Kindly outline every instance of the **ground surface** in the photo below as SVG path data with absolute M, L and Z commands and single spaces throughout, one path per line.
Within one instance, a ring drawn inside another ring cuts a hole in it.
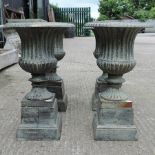
M 31 87 L 30 82 L 28 82 L 29 74 L 25 72 L 17 65 L 4 70 L 0 72 L 0 154 L 5 155 L 155 155 L 155 35 L 149 34 L 150 35 L 145 34 L 143 35 L 139 35 L 136 40 L 135 51 L 135 57 L 137 61 L 137 65 L 133 72 L 128 73 L 125 77 L 127 81 L 122 88 L 131 96 L 131 98 L 134 102 L 135 118 L 135 122 L 138 129 L 139 141 L 135 142 L 97 142 L 93 140 L 92 127 L 92 123 L 93 113 L 90 106 L 91 96 L 94 90 L 95 80 L 101 73 L 100 69 L 96 65 L 95 59 L 92 54 L 95 47 L 95 43 L 94 38 L 84 38 L 66 39 L 64 45 L 66 52 L 66 57 L 59 64 L 60 67 L 58 71 L 60 75 L 64 78 L 66 90 L 69 100 L 68 109 L 66 113 L 63 113 L 63 127 L 61 139 L 60 141 L 43 142 L 17 142 L 15 136 L 17 127 L 20 122 L 20 102 L 25 94 L 29 91 Z

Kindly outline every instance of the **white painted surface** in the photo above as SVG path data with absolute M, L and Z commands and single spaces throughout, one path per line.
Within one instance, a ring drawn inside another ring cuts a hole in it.
M 0 70 L 4 68 L 9 66 L 18 62 L 18 54 L 17 50 L 13 49 L 14 50 L 10 50 L 3 52 L 5 53 L 0 54 Z

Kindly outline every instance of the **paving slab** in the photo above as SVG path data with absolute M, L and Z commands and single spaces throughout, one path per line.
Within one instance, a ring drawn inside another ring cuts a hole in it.
M 65 39 L 64 42 L 64 47 L 66 52 L 66 56 L 59 64 L 58 72 L 64 79 L 66 92 L 68 96 L 68 108 L 66 113 L 62 113 L 63 121 L 61 141 L 44 141 L 39 142 L 29 141 L 16 141 L 16 130 L 20 122 L 20 113 L 21 101 L 24 96 L 31 88 L 31 83 L 27 81 L 30 75 L 22 70 L 17 64 L 0 72 L 0 155 L 117 155 L 155 155 L 155 34 L 141 34 L 136 38 L 135 51 L 135 57 L 137 61 L 137 65 L 133 71 L 125 75 L 126 82 L 123 86 L 124 91 L 128 93 L 133 101 L 134 112 L 135 116 L 135 123 L 138 129 L 138 136 L 139 140 L 135 142 L 114 142 L 94 141 L 93 136 L 92 121 L 94 112 L 92 112 L 90 103 L 92 95 L 94 91 L 96 78 L 103 72 L 97 67 L 93 52 L 95 48 L 95 41 L 94 37 L 83 38 Z

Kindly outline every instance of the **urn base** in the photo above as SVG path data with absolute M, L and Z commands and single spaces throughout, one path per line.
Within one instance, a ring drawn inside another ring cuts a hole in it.
M 55 93 L 56 95 L 57 100 L 58 104 L 58 108 L 59 112 L 66 112 L 67 108 L 68 100 L 67 95 L 65 93 L 64 83 L 63 80 L 58 80 L 60 81 L 48 81 L 48 83 L 47 87 L 48 91 Z
M 21 123 L 18 128 L 17 131 L 16 136 L 18 140 L 24 140 L 28 141 L 32 140 L 36 141 L 49 140 L 59 140 L 61 136 L 62 121 L 61 116 L 58 112 L 57 101 L 55 98 L 49 100 L 43 101 L 32 101 L 25 99 L 24 98 L 22 102 L 21 115 Z
M 99 97 L 99 93 L 104 91 L 107 87 L 107 82 L 105 81 L 101 81 L 98 79 L 97 78 L 95 86 L 95 90 L 92 96 L 92 100 L 91 104 L 93 112 L 94 111 L 96 111 L 97 107 L 97 106 L 100 102 Z
M 137 132 L 136 128 L 134 124 L 134 115 L 132 107 L 132 102 L 128 100 L 124 101 L 114 101 L 116 102 L 110 101 L 106 101 L 100 100 L 101 104 L 98 104 L 96 113 L 94 116 L 93 122 L 94 138 L 95 140 L 112 141 L 133 141 L 137 140 Z

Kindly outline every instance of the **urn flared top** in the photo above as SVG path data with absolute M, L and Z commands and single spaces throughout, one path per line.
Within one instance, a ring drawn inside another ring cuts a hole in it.
M 152 25 L 150 23 L 146 22 L 141 22 L 137 20 L 106 20 L 104 21 L 100 21 L 90 22 L 86 24 L 85 23 L 85 27 L 89 27 L 91 29 L 95 27 L 99 27 L 97 28 L 103 27 L 107 27 L 122 28 L 145 28 L 152 27 Z

